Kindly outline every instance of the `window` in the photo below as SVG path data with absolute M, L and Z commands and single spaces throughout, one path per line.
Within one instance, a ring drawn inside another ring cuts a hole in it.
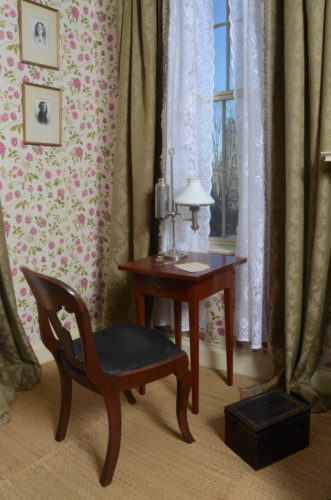
M 214 82 L 214 115 L 213 138 L 213 158 L 212 195 L 215 200 L 215 204 L 211 206 L 210 233 L 210 251 L 226 253 L 232 253 L 234 250 L 238 217 L 238 188 L 237 165 L 236 136 L 236 126 L 233 85 L 233 77 L 231 65 L 231 51 L 229 9 L 227 0 L 214 0 L 213 4 L 214 26 L 215 73 Z

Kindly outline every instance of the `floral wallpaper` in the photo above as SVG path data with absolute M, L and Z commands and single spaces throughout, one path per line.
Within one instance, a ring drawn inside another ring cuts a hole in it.
M 116 127 L 117 82 L 116 77 L 115 16 L 116 0 L 49 0 L 41 3 L 60 11 L 60 50 L 61 62 L 59 71 L 21 63 L 19 49 L 18 0 L 8 0 L 0 3 L 0 193 L 8 248 L 19 313 L 31 343 L 39 341 L 39 332 L 34 302 L 20 269 L 24 265 L 49 273 L 70 283 L 83 296 L 95 325 L 100 321 L 103 304 L 103 291 L 105 286 L 111 217 L 112 170 Z M 63 142 L 61 147 L 23 145 L 22 98 L 22 82 L 28 82 L 62 89 Z M 225 344 L 224 306 L 222 293 L 207 300 L 206 328 L 200 331 L 200 339 L 206 343 Z M 331 368 L 331 329 L 330 326 L 321 353 L 320 366 Z M 246 348 L 241 343 L 237 342 L 237 348 Z M 68 318 L 67 328 L 72 320 Z
M 9 0 L 0 3 L 0 197 L 3 209 L 5 229 L 19 313 L 31 343 L 40 340 L 34 302 L 20 269 L 20 265 L 27 265 L 42 272 L 47 272 L 68 282 L 81 293 L 95 323 L 100 319 L 109 245 L 110 208 L 114 146 L 116 101 L 117 97 L 114 36 L 116 0 L 90 0 L 76 1 L 49 0 L 44 4 L 60 11 L 60 71 L 20 63 L 19 50 L 18 1 Z M 63 138 L 61 147 L 23 145 L 22 86 L 23 81 L 62 89 Z

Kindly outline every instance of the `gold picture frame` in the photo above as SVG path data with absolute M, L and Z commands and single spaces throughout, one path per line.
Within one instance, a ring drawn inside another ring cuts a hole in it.
M 58 146 L 62 146 L 62 90 L 58 88 L 54 88 L 30 83 L 23 83 L 23 144 Z
M 38 4 L 30 0 L 19 0 L 19 23 L 20 45 L 20 58 L 21 62 L 58 70 L 60 67 L 59 32 L 59 11 L 53 8 Z

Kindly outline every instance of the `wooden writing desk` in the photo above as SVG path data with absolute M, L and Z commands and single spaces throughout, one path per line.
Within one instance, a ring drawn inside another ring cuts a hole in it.
M 192 378 L 192 412 L 197 414 L 199 410 L 199 301 L 204 299 L 211 295 L 224 290 L 225 319 L 226 335 L 227 379 L 228 386 L 233 384 L 233 312 L 234 290 L 234 266 L 244 263 L 248 259 L 231 256 L 201 253 L 189 253 L 187 257 L 178 262 L 166 260 L 162 263 L 155 263 L 155 255 L 118 266 L 118 269 L 133 272 L 136 316 L 136 322 L 141 325 L 145 325 L 145 295 L 149 295 L 172 299 L 174 303 L 175 339 L 177 346 L 181 348 L 181 301 L 188 301 L 190 332 L 190 358 Z M 177 269 L 175 263 L 198 262 L 206 264 L 210 267 L 203 271 L 193 273 Z

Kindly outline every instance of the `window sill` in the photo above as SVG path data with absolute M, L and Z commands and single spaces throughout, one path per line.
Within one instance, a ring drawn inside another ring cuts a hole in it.
M 209 238 L 209 248 L 208 253 L 218 254 L 229 255 L 235 255 L 235 247 L 236 243 L 235 240 L 228 240 L 217 238 Z

